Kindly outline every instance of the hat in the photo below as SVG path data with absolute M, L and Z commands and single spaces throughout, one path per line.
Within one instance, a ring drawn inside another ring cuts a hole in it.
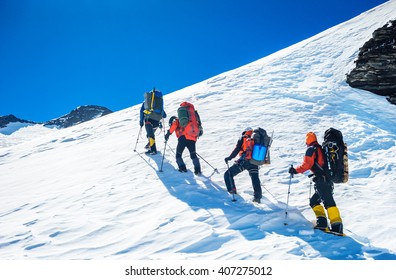
M 177 118 L 176 116 L 172 116 L 169 120 L 169 125 L 170 127 Z
M 309 145 L 313 143 L 313 142 L 317 142 L 317 138 L 315 133 L 313 132 L 308 132 L 306 135 L 306 144 Z
M 253 129 L 250 127 L 246 127 L 243 132 L 242 135 L 247 135 L 251 136 L 253 133 Z

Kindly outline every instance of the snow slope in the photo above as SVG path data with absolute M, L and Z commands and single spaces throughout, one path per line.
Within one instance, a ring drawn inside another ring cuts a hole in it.
M 169 117 L 176 114 L 177 107 L 184 100 L 194 103 L 201 116 L 205 132 L 196 144 L 205 177 L 197 178 L 192 173 L 182 174 L 176 171 L 174 151 L 177 141 L 172 134 L 162 163 L 164 130 L 156 132 L 160 153 L 152 158 L 142 154 L 146 141 L 144 132 L 139 134 L 139 105 L 67 129 L 32 132 L 35 137 L 10 143 L 3 137 L 0 152 L 0 260 L 53 259 L 60 260 L 80 259 L 195 260 L 201 259 L 232 260 L 295 260 L 316 259 L 325 260 L 396 259 L 396 195 L 394 188 L 396 181 L 396 109 L 385 98 L 350 88 L 345 82 L 345 76 L 353 67 L 360 46 L 371 37 L 373 31 L 396 17 L 396 1 L 389 1 L 383 5 L 301 42 L 252 63 L 167 95 L 164 103 Z M 330 127 L 341 129 L 349 149 L 350 182 L 335 186 L 335 198 L 345 224 L 347 237 L 338 237 L 311 230 L 314 214 L 309 207 L 310 179 L 298 174 L 292 179 L 287 218 L 285 213 L 289 181 L 288 166 L 300 163 L 305 152 L 305 132 L 315 131 L 322 141 L 323 132 Z M 245 172 L 235 178 L 240 195 L 235 203 L 224 189 L 223 174 L 227 169 L 223 159 L 230 154 L 241 132 L 247 126 L 264 128 L 269 132 L 274 131 L 274 141 L 271 150 L 272 164 L 260 169 L 264 197 L 260 205 L 251 204 L 252 190 L 249 175 Z M 185 151 L 187 168 L 193 167 Z M 218 175 L 211 166 L 218 169 Z

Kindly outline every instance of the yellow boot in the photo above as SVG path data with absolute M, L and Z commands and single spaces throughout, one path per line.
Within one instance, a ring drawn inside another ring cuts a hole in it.
M 325 212 L 325 211 L 322 205 L 316 205 L 312 208 L 315 214 L 316 218 L 316 224 L 314 227 L 315 229 L 319 229 L 323 231 L 329 231 L 329 230 L 327 222 L 327 218 Z
M 327 209 L 328 216 L 330 221 L 331 229 L 331 231 L 336 233 L 339 234 L 343 234 L 343 225 L 339 210 L 338 209 L 336 206 L 332 206 Z
M 157 154 L 156 143 L 155 144 L 155 139 L 151 137 L 149 137 L 149 150 L 145 153 L 149 155 L 153 155 Z

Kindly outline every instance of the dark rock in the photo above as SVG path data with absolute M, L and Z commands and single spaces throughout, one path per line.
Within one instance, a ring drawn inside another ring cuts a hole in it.
M 362 46 L 359 50 L 358 58 L 355 62 L 356 66 L 347 76 L 347 80 L 346 81 L 351 87 L 369 91 L 379 95 L 386 96 L 388 101 L 396 105 L 396 20 L 392 20 L 381 28 L 378 29 L 373 32 L 373 37 Z
M 105 107 L 93 105 L 89 105 L 85 106 L 81 106 L 73 110 L 69 113 L 65 115 L 55 119 L 49 121 L 43 124 L 45 126 L 55 126 L 59 128 L 64 128 L 68 127 L 100 117 L 112 113 L 112 111 Z
M 18 123 L 16 122 L 23 123 L 32 124 L 36 124 L 36 123 L 31 121 L 20 119 L 11 114 L 12 115 L 0 116 L 0 128 L 4 128 L 5 127 L 10 123 Z

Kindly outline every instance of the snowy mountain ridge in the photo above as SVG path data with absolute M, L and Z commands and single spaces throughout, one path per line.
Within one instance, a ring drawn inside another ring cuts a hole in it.
M 371 35 L 374 30 L 396 16 L 396 1 L 390 1 L 382 5 L 306 40 L 257 61 L 214 77 L 165 96 L 165 107 L 168 117 L 175 115 L 178 105 L 185 100 L 193 103 L 200 114 L 205 134 L 198 140 L 197 151 L 201 158 L 204 177 L 177 173 L 174 153 L 177 141 L 173 134 L 169 140 L 169 146 L 164 146 L 164 131 L 157 131 L 158 155 L 149 157 L 142 153 L 147 140 L 139 125 L 139 105 L 69 128 L 45 133 L 17 145 L 0 147 L 0 194 L 3 199 L 0 209 L 0 259 L 147 259 L 151 260 L 204 259 L 266 259 L 289 260 L 316 259 L 356 260 L 365 259 L 396 259 L 395 226 L 395 203 L 396 133 L 394 105 L 370 93 L 352 89 L 345 83 L 345 75 L 352 67 L 359 48 Z M 350 179 L 348 183 L 335 185 L 334 195 L 345 225 L 347 237 L 337 237 L 312 230 L 313 213 L 307 200 L 313 192 L 309 177 L 297 174 L 291 181 L 287 170 L 290 165 L 301 163 L 305 150 L 305 133 L 315 131 L 322 142 L 324 130 L 330 127 L 340 129 L 348 146 L 350 166 Z M 227 168 L 223 159 L 231 153 L 243 129 L 248 126 L 265 128 L 269 132 L 275 131 L 271 152 L 272 164 L 259 169 L 264 195 L 261 205 L 253 205 L 250 178 L 246 172 L 237 176 L 238 202 L 233 202 L 225 189 L 223 175 Z M 285 212 L 289 182 L 291 190 L 287 218 Z M 191 170 L 191 161 L 186 151 L 183 158 Z M 213 167 L 219 170 L 220 174 L 215 173 Z
M 52 128 L 54 127 L 59 128 L 64 128 L 79 124 L 80 123 L 94 119 L 113 112 L 107 108 L 102 106 L 92 105 L 82 105 L 84 106 L 79 106 L 67 114 L 57 118 L 41 123 L 30 121 L 25 120 L 18 118 L 13 115 L 4 116 L 0 116 L 0 134 L 10 135 L 22 128 L 25 128 L 34 125 L 41 125 Z

